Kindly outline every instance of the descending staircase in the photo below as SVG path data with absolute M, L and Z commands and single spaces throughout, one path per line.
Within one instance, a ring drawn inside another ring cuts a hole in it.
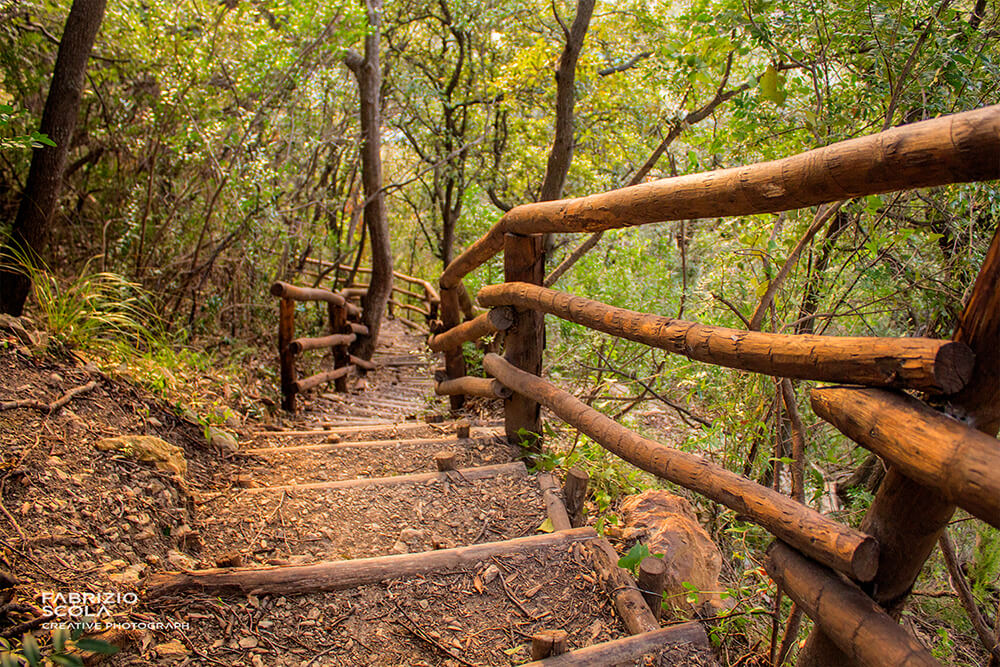
M 131 648 L 113 659 L 114 664 L 271 665 L 506 665 L 526 663 L 548 644 L 564 642 L 571 652 L 548 660 L 555 664 L 714 664 L 702 628 L 694 623 L 660 630 L 638 592 L 617 567 L 613 550 L 589 528 L 571 528 L 553 476 L 529 473 L 494 423 L 471 424 L 420 419 L 435 405 L 431 367 L 436 362 L 419 339 L 391 320 L 385 326 L 365 390 L 351 394 L 322 394 L 306 406 L 291 429 L 257 432 L 243 450 L 246 464 L 231 491 L 200 506 L 198 558 L 219 568 L 158 575 L 148 581 L 145 609 L 149 621 L 188 623 L 171 641 Z

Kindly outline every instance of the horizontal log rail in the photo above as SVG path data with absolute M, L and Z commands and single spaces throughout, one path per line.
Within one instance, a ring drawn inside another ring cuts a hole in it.
M 561 419 L 575 427 L 606 449 L 641 469 L 703 495 L 726 506 L 817 560 L 860 581 L 867 581 L 875 574 L 878 561 L 878 546 L 871 537 L 841 524 L 790 498 L 738 475 L 702 457 L 669 447 L 642 437 L 620 425 L 549 382 L 515 367 L 496 354 L 486 354 L 483 364 L 487 372 L 513 391 L 548 408 Z
M 768 550 L 765 568 L 769 575 L 787 595 L 799 605 L 804 611 L 844 653 L 863 665 L 874 667 L 940 667 L 940 663 L 912 636 L 860 589 L 819 564 L 812 562 L 782 542 L 775 542 Z
M 372 371 L 376 370 L 377 366 L 374 362 L 367 360 L 363 359 L 352 354 L 349 357 L 351 363 L 361 369 L 368 371 Z
M 444 380 L 436 384 L 434 392 L 438 395 L 462 395 L 492 398 L 501 398 L 506 399 L 512 397 L 512 391 L 495 379 L 466 376 L 457 379 Z
M 353 334 L 366 336 L 369 335 L 369 330 L 367 326 L 363 324 L 354 322 L 350 322 L 349 325 Z
M 428 345 L 432 351 L 438 352 L 457 348 L 466 342 L 474 341 L 498 331 L 496 324 L 491 320 L 488 313 L 483 313 L 473 319 L 462 323 L 442 333 L 432 335 L 428 341 Z
M 353 334 L 335 334 L 327 336 L 310 338 L 306 337 L 294 340 L 289 343 L 289 348 L 292 353 L 298 355 L 305 351 L 317 349 L 324 349 L 336 346 L 351 344 L 356 340 L 357 336 Z
M 429 302 L 433 302 L 440 303 L 440 297 L 436 289 L 429 281 L 409 275 L 403 273 L 395 269 L 393 272 L 394 277 L 404 281 L 418 286 L 424 289 L 426 297 Z M 312 258 L 306 258 L 305 262 L 310 263 L 325 269 L 333 267 L 333 263 L 323 260 Z M 336 268 L 342 271 L 354 271 L 355 267 L 343 264 L 338 264 Z M 356 272 L 369 274 L 373 271 L 370 267 L 356 267 Z
M 341 289 L 340 292 L 346 299 L 360 299 L 366 296 L 368 292 L 368 287 L 359 287 L 353 286 L 351 287 L 346 287 Z
M 273 296 L 298 301 L 310 301 L 325 302 L 338 306 L 347 307 L 349 315 L 356 316 L 360 315 L 361 311 L 357 306 L 348 303 L 344 296 L 323 288 L 309 288 L 294 286 L 282 281 L 277 281 L 270 287 L 270 292 Z
M 972 374 L 974 355 L 966 344 L 925 338 L 886 338 L 772 334 L 710 326 L 611 306 L 592 300 L 525 283 L 506 283 L 481 289 L 477 298 L 485 306 L 505 305 L 537 310 L 613 335 L 677 353 L 695 360 L 780 377 L 916 389 L 936 393 L 955 393 L 965 386 Z
M 439 279 L 443 288 L 455 288 L 464 276 L 503 250 L 505 232 L 526 235 L 543 233 L 588 232 L 677 220 L 770 213 L 807 207 L 849 198 L 917 188 L 1000 178 L 1000 104 L 898 127 L 873 135 L 844 141 L 779 160 L 664 179 L 580 198 L 526 204 L 510 210 L 487 232 L 449 264 Z
M 910 479 L 938 490 L 945 498 L 995 527 L 1000 527 L 1000 441 L 939 412 L 914 398 L 877 389 L 833 387 L 814 388 L 810 395 L 812 406 L 818 416 L 829 422 L 852 440 L 888 460 Z
M 393 299 L 389 299 L 388 302 L 391 306 L 394 306 L 404 310 L 415 312 L 426 317 L 430 317 L 431 313 L 429 309 L 412 304 L 403 302 Z
M 303 393 L 315 387 L 347 376 L 347 374 L 355 370 L 355 365 L 347 365 L 328 371 L 321 372 L 296 381 L 294 382 L 295 393 Z

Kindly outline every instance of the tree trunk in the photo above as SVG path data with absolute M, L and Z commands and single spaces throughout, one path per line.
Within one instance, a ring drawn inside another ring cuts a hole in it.
M 68 16 L 58 51 L 52 79 L 41 121 L 40 131 L 48 136 L 56 145 L 39 147 L 34 151 L 24 192 L 10 237 L 0 254 L 6 264 L 19 255 L 33 264 L 45 248 L 50 222 L 57 205 L 67 158 L 76 124 L 89 56 L 104 15 L 106 0 L 74 0 Z M 18 316 L 22 313 L 31 285 L 27 275 L 7 269 L 0 271 L 0 311 Z
M 345 62 L 357 78 L 359 86 L 361 128 L 363 139 L 361 154 L 362 160 L 362 177 L 366 198 L 364 218 L 371 242 L 372 272 L 368 293 L 363 299 L 363 323 L 368 327 L 369 335 L 356 341 L 352 353 L 365 360 L 371 359 L 379 333 L 383 313 L 388 302 L 392 286 L 393 272 L 390 236 L 382 186 L 380 89 L 381 85 L 381 72 L 379 64 L 379 48 L 382 0 L 364 0 L 371 30 L 365 38 L 364 57 L 350 50 L 345 57 Z

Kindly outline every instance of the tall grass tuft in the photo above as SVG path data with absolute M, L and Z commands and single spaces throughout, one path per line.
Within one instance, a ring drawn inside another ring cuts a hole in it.
M 13 259 L 13 269 L 27 275 L 32 284 L 33 316 L 36 324 L 47 331 L 51 340 L 64 346 L 95 350 L 107 350 L 123 344 L 143 349 L 153 336 L 153 328 L 158 328 L 158 318 L 152 307 L 149 294 L 137 283 L 111 272 L 91 272 L 89 261 L 77 275 L 69 280 L 62 280 L 38 260 L 30 261 L 21 253 Z

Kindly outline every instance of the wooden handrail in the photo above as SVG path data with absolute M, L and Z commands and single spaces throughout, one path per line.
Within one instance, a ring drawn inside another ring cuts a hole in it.
M 358 316 L 362 313 L 358 306 L 348 303 L 346 298 L 342 295 L 323 288 L 310 288 L 294 286 L 282 281 L 277 281 L 270 287 L 270 292 L 273 296 L 298 301 L 311 301 L 324 302 L 338 306 L 343 306 L 347 308 L 349 315 Z
M 475 318 L 458 325 L 442 333 L 433 335 L 428 340 L 428 345 L 431 350 L 437 352 L 457 348 L 466 342 L 473 341 L 496 332 L 499 330 L 495 323 L 490 318 L 490 313 L 483 313 Z
M 458 394 L 490 398 L 510 398 L 512 394 L 511 390 L 504 386 L 496 379 L 465 376 L 460 378 L 441 381 L 435 387 L 435 394 L 440 395 L 454 395 Z
M 965 386 L 972 374 L 974 355 L 964 343 L 923 338 L 886 338 L 772 334 L 717 327 L 619 308 L 588 299 L 525 283 L 507 283 L 482 288 L 477 297 L 484 306 L 506 305 L 538 310 L 610 334 L 686 356 L 699 361 L 781 377 L 878 386 L 904 387 L 938 393 L 955 393 Z
M 347 365 L 328 371 L 318 373 L 295 382 L 295 393 L 303 393 L 321 384 L 324 384 L 344 377 L 355 369 L 355 365 Z
M 440 284 L 443 288 L 455 288 L 463 277 L 502 250 L 504 233 L 531 234 L 562 232 L 588 232 L 677 220 L 781 212 L 854 197 L 902 190 L 1000 178 L 1000 104 L 898 127 L 881 133 L 844 141 L 776 161 L 664 179 L 580 198 L 526 204 L 510 210 L 493 227 L 456 258 L 441 275 Z
M 782 591 L 789 595 L 843 652 L 862 665 L 877 667 L 940 667 L 940 663 L 923 646 L 861 590 L 824 567 L 808 560 L 785 544 L 776 541 L 768 550 L 765 569 Z
M 440 303 L 440 297 L 437 291 L 429 281 L 402 273 L 394 269 L 393 276 L 409 283 L 418 285 L 424 289 L 428 301 Z M 329 261 L 306 257 L 305 263 L 312 263 L 325 268 L 333 267 L 333 263 Z M 337 264 L 338 270 L 350 271 L 354 270 L 354 267 L 343 264 Z M 371 273 L 372 269 L 368 267 L 357 267 L 357 273 Z
M 348 345 L 354 342 L 357 338 L 356 334 L 335 334 L 327 336 L 310 338 L 308 337 L 300 338 L 292 341 L 288 344 L 291 352 L 297 355 L 307 350 L 322 349 L 343 345 Z
M 941 413 L 914 398 L 877 389 L 833 387 L 814 388 L 810 395 L 812 406 L 818 416 L 831 423 L 855 442 L 885 458 L 911 479 L 938 490 L 947 499 L 995 527 L 1000 527 L 1000 441 Z
M 515 367 L 496 354 L 487 354 L 482 362 L 486 371 L 516 393 L 529 398 L 548 408 L 564 421 L 575 427 L 606 449 L 641 469 L 701 494 L 726 506 L 817 560 L 860 581 L 866 581 L 874 575 L 878 561 L 878 545 L 871 537 L 841 524 L 790 498 L 738 475 L 697 455 L 668 447 L 632 432 L 549 382 Z

